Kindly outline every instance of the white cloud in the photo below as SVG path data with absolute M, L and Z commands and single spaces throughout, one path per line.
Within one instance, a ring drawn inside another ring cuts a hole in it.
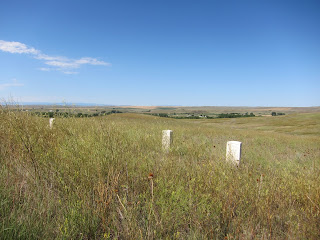
M 44 63 L 47 64 L 47 65 L 61 68 L 79 68 L 80 66 L 80 65 L 74 62 L 68 61 L 48 61 Z
M 49 68 L 37 68 L 42 71 L 48 71 L 46 72 L 53 70 Z
M 69 71 L 64 68 L 46 68 L 42 67 L 44 68 L 38 68 L 38 70 L 45 71 L 45 72 L 54 71 L 60 71 L 64 73 L 69 75 L 72 74 L 78 74 L 78 72 L 73 71 Z
M 44 62 L 47 65 L 57 67 L 64 69 L 76 69 L 82 67 L 80 66 L 86 64 L 91 65 L 96 65 L 109 66 L 112 64 L 102 61 L 100 61 L 94 58 L 87 57 L 83 57 L 79 59 L 70 59 L 63 57 L 52 57 L 45 55 L 44 57 L 42 54 L 41 58 L 36 57 L 39 59 L 48 60 Z
M 49 56 L 45 54 L 40 53 L 35 56 L 34 57 L 34 58 L 42 60 L 51 61 L 68 61 L 68 58 L 60 56 Z
M 78 72 L 68 71 L 63 71 L 63 73 L 71 75 L 72 74 L 78 74 Z
M 16 79 L 11 79 L 13 80 L 9 83 L 0 84 L 0 90 L 3 90 L 10 87 L 19 87 L 24 86 L 24 84 L 18 83 Z
M 55 70 L 60 71 L 66 74 L 76 74 L 77 72 L 70 71 L 70 69 L 76 69 L 81 67 L 81 65 L 95 65 L 110 66 L 111 64 L 107 62 L 101 61 L 95 58 L 87 57 L 83 57 L 79 59 L 72 59 L 62 56 L 51 56 L 44 54 L 39 50 L 37 50 L 22 43 L 18 42 L 9 42 L 0 40 L 0 50 L 5 52 L 16 53 L 20 53 L 31 54 L 36 59 L 43 60 L 46 65 L 56 68 L 39 68 L 39 70 L 44 71 L 48 71 Z
M 111 64 L 106 62 L 100 61 L 96 60 L 98 59 L 88 57 L 84 57 L 78 60 L 75 60 L 75 63 L 80 64 L 84 64 L 99 65 L 110 66 Z
M 1 40 L 0 41 L 0 50 L 5 51 L 3 52 L 17 53 L 22 54 L 20 53 L 33 54 L 39 54 L 39 51 L 33 48 L 31 48 L 24 44 L 19 42 L 9 42 Z

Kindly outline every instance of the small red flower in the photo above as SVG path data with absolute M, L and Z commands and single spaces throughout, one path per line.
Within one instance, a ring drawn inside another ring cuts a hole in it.
M 152 179 L 154 175 L 152 174 L 154 173 L 149 173 L 148 178 L 148 179 Z

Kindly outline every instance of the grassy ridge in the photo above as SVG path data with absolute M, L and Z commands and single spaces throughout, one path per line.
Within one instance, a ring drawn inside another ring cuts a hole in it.
M 19 112 L 11 112 L 2 108 L 0 115 L 0 193 L 1 239 L 233 239 L 237 238 L 246 239 L 319 239 L 320 211 L 320 148 L 319 134 L 280 134 L 276 131 L 261 131 L 261 126 L 278 127 L 275 122 L 259 125 L 259 121 L 272 121 L 265 118 L 235 119 L 227 122 L 220 120 L 185 121 L 133 114 L 118 114 L 94 118 L 57 119 L 53 130 L 48 129 L 48 120 Z M 225 145 L 228 140 L 238 140 L 243 142 L 243 164 L 239 169 L 229 166 L 225 161 Z M 163 154 L 161 150 L 161 131 L 165 129 L 172 129 L 174 133 L 174 144 L 169 154 Z M 316 114 L 312 118 L 316 125 L 309 125 L 310 116 L 299 122 L 301 129 L 308 125 L 308 131 L 317 133 L 320 117 Z M 284 123 L 280 126 L 297 126 L 290 116 L 273 118 Z M 147 178 L 151 172 L 154 178 Z
M 197 122 L 202 123 L 208 125 L 218 125 L 227 126 L 231 128 L 240 129 L 252 129 L 262 131 L 274 132 L 279 133 L 284 133 L 292 135 L 309 135 L 320 136 L 320 113 L 302 113 L 298 114 L 291 114 L 287 116 L 267 117 L 246 119 L 248 118 L 236 119 L 224 119 L 202 120 Z

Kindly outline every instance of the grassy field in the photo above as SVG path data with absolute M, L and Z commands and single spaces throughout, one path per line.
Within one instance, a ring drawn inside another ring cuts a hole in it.
M 257 116 L 262 115 L 269 115 L 273 112 L 289 114 L 296 113 L 315 113 L 320 112 L 320 107 L 244 107 L 202 106 L 197 107 L 177 106 L 119 106 L 80 106 L 64 105 L 66 106 L 58 105 L 27 105 L 25 106 L 20 106 L 20 110 L 21 109 L 27 110 L 31 112 L 46 112 L 50 110 L 55 112 L 57 109 L 61 112 L 70 112 L 77 113 L 81 112 L 83 113 L 92 114 L 104 111 L 108 112 L 113 110 L 118 111 L 125 113 L 137 113 L 156 114 L 163 113 L 171 115 L 186 116 L 192 114 L 197 115 L 204 114 L 202 115 L 215 116 L 216 114 L 227 113 L 253 113 Z M 14 105 L 13 108 L 17 108 Z
M 48 128 L 48 118 L 36 117 L 27 112 L 10 111 L 6 108 L 0 108 L 0 224 L 0 239 L 320 239 L 320 113 L 303 113 L 272 117 L 260 117 L 233 119 L 180 120 L 130 113 L 114 114 L 103 117 L 87 118 L 57 118 L 53 129 Z M 239 169 L 225 162 L 226 143 L 229 139 L 243 142 L 242 162 Z M 174 143 L 168 155 L 161 151 L 161 132 L 164 128 L 174 130 Z

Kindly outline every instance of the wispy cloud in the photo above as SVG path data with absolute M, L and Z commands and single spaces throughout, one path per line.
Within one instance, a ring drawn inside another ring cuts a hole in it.
M 39 54 L 39 51 L 33 48 L 31 48 L 22 43 L 18 42 L 9 42 L 1 40 L 0 41 L 0 50 L 7 52 L 13 53 L 17 53 L 21 54 L 22 53 L 31 54 L 35 54 L 35 55 Z
M 38 68 L 38 70 L 46 72 L 55 71 L 57 70 L 69 75 L 72 74 L 78 74 L 78 72 L 74 71 L 66 70 L 69 68 L 49 68 L 41 67 L 43 68 Z
M 47 55 L 36 49 L 19 42 L 11 42 L 0 40 L 0 50 L 5 52 L 14 53 L 25 54 L 29 54 L 33 56 L 33 58 L 41 60 L 47 65 L 52 68 L 39 68 L 39 70 L 44 71 L 48 71 L 55 70 L 60 71 L 66 74 L 75 74 L 78 73 L 71 70 L 77 69 L 86 64 L 89 65 L 93 65 L 110 66 L 111 64 L 107 62 L 101 61 L 95 58 L 87 57 L 83 57 L 79 59 L 73 59 L 62 56 L 51 56 Z
M 19 87 L 24 86 L 24 84 L 18 83 L 16 79 L 12 79 L 11 82 L 2 84 L 0 84 L 0 90 L 3 90 L 10 87 Z
M 47 68 L 41 67 L 43 68 L 38 68 L 38 70 L 45 71 L 49 72 L 50 71 L 53 69 Z
M 78 72 L 70 71 L 63 71 L 63 73 L 71 75 L 76 74 L 78 74 Z

